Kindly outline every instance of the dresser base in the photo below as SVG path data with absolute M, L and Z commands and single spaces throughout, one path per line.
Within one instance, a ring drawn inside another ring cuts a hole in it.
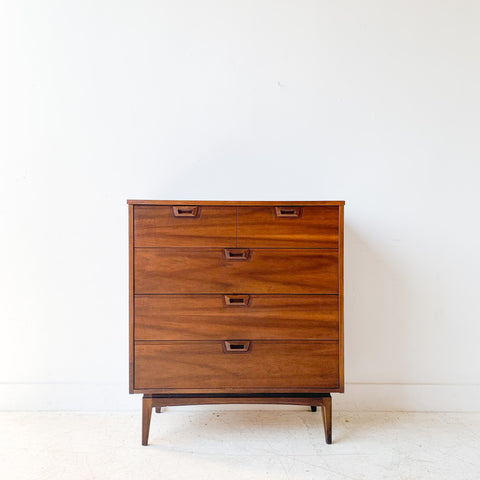
M 143 398 L 142 413 L 142 445 L 148 445 L 148 441 L 152 409 L 155 408 L 156 412 L 160 413 L 162 407 L 171 406 L 211 404 L 285 404 L 310 406 L 313 413 L 317 410 L 317 406 L 321 407 L 322 415 L 324 424 L 325 440 L 327 444 L 332 444 L 332 401 L 330 393 L 312 394 L 278 394 L 273 394 L 167 394 L 163 395 L 157 394 L 144 394 Z

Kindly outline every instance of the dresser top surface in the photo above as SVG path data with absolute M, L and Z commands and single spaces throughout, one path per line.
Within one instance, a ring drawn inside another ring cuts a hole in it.
M 286 206 L 320 206 L 324 205 L 337 206 L 344 205 L 346 201 L 286 201 L 282 200 L 276 201 L 210 201 L 201 200 L 203 201 L 193 200 L 132 200 L 130 199 L 126 201 L 130 205 L 214 205 L 237 206 L 279 206 L 277 205 Z

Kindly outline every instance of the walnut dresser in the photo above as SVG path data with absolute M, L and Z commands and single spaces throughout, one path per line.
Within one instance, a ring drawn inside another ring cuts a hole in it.
M 331 443 L 331 393 L 344 391 L 343 355 L 343 201 L 267 202 L 129 200 L 130 316 L 130 393 L 143 393 L 142 443 L 147 446 L 152 408 L 160 414 L 162 406 L 229 403 L 261 403 L 306 405 L 313 411 L 320 405 L 323 416 L 326 442 Z

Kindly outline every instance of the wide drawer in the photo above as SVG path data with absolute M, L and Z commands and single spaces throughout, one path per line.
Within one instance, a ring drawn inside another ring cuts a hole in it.
M 238 247 L 289 248 L 338 248 L 339 236 L 339 208 L 335 206 L 323 206 L 317 207 L 307 206 L 303 207 L 299 206 L 269 206 L 265 207 L 238 207 Z
M 136 247 L 205 247 L 210 246 L 233 247 L 236 243 L 236 207 L 198 206 L 180 206 L 134 206 L 134 243 Z
M 337 340 L 339 332 L 338 313 L 338 296 L 334 295 L 135 295 L 135 340 L 221 340 L 227 338 L 273 339 L 298 339 Z
M 338 250 L 304 249 L 262 249 L 240 250 L 170 248 L 135 248 L 135 277 L 134 281 L 136 294 L 169 293 L 237 293 L 304 294 L 338 294 Z
M 135 389 L 140 390 L 149 389 L 184 390 L 211 389 L 230 392 L 246 390 L 273 389 L 294 390 L 339 388 L 339 351 L 337 342 L 263 341 L 251 341 L 248 353 L 225 352 L 224 342 L 218 341 L 208 342 L 167 342 L 159 344 L 136 344 L 135 349 Z

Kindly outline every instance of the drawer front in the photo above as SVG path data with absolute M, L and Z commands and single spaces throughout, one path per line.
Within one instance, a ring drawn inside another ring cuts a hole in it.
M 339 234 L 339 208 L 334 206 L 316 207 L 238 207 L 238 247 L 288 248 L 338 248 Z
M 288 294 L 338 294 L 338 252 L 334 250 L 308 249 L 267 249 L 228 251 L 235 257 L 229 258 L 224 249 L 214 249 L 152 248 L 148 249 L 135 248 L 135 294 L 172 293 L 243 293 Z
M 338 313 L 338 296 L 330 295 L 135 295 L 135 340 L 222 340 L 226 338 L 273 339 L 282 339 L 337 340 L 339 332 Z
M 337 342 L 251 341 L 248 353 L 225 352 L 224 342 L 212 341 L 210 342 L 166 342 L 159 344 L 135 345 L 135 388 L 140 390 L 147 389 L 187 389 L 192 392 L 196 389 L 211 389 L 231 392 L 249 389 L 280 389 L 284 390 L 305 389 L 339 388 L 339 351 Z
M 196 206 L 183 206 L 135 206 L 134 215 L 134 243 L 136 247 L 230 247 L 234 247 L 236 243 L 236 207 Z

